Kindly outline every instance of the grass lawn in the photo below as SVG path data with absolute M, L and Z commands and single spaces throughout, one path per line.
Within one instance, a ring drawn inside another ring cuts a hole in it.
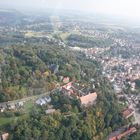
M 60 37 L 64 40 L 72 33 L 62 33 L 61 32 Z
M 0 117 L 0 127 L 2 127 L 13 122 L 14 121 L 19 120 L 17 119 L 22 119 L 28 116 L 29 112 L 31 111 L 34 106 L 34 102 L 32 99 L 31 101 L 27 101 L 24 105 L 24 113 L 26 113 L 18 117 Z
M 35 105 L 34 106 L 34 101 L 32 100 L 28 101 L 24 104 L 24 109 L 25 113 L 29 113 Z
M 14 122 L 14 118 L 12 118 L 0 117 L 0 127 L 1 127 L 12 122 L 13 120 Z M 16 118 L 15 117 L 15 119 L 16 119 Z
M 2 127 L 8 124 L 13 123 L 13 121 L 17 121 L 18 119 L 22 119 L 27 117 L 29 116 L 25 114 L 23 115 L 22 115 L 18 117 L 8 117 L 10 118 L 6 117 L 0 117 L 0 127 Z

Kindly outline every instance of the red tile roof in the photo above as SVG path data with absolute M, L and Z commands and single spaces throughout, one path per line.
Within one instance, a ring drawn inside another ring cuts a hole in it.
M 126 119 L 132 116 L 134 112 L 134 110 L 132 109 L 127 109 L 123 111 L 123 117 Z
M 9 136 L 9 133 L 5 133 L 3 134 L 2 134 L 1 138 L 2 136 L 2 140 L 8 140 Z
M 63 83 L 65 83 L 65 84 L 69 82 L 70 78 L 69 77 L 65 77 L 64 76 Z
M 97 98 L 97 93 L 95 92 L 93 93 L 91 93 L 87 95 L 80 97 L 81 103 L 82 105 L 86 105 L 87 106 L 89 104 L 93 104 L 94 102 Z
M 110 140 L 119 140 L 124 137 L 131 134 L 135 133 L 137 130 L 135 127 L 131 127 L 133 128 L 130 128 L 126 131 L 120 134 L 109 139 Z

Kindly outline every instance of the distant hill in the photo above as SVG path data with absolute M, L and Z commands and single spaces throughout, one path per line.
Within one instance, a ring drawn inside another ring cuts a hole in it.
M 7 9 L 0 9 L 0 25 L 14 25 L 20 23 L 21 19 L 25 16 L 23 14 L 15 10 Z

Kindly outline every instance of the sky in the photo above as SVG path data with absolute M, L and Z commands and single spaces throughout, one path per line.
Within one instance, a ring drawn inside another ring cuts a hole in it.
M 0 0 L 0 7 L 2 8 L 21 9 L 28 9 L 26 10 L 35 9 L 45 9 L 49 8 L 60 9 L 65 9 L 82 11 L 91 12 L 93 13 L 106 14 L 117 16 L 133 18 L 137 19 L 139 18 L 140 20 L 140 0 Z

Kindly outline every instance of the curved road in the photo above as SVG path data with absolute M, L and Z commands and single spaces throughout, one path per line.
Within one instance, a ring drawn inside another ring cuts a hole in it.
M 21 102 L 26 102 L 30 100 L 34 100 L 40 97 L 42 97 L 46 95 L 50 95 L 49 94 L 54 92 L 59 89 L 53 89 L 52 91 L 46 92 L 42 94 L 38 95 L 35 95 L 27 97 L 20 99 L 11 101 L 5 102 L 0 103 L 0 106 L 3 106 L 9 104 L 15 104 Z

